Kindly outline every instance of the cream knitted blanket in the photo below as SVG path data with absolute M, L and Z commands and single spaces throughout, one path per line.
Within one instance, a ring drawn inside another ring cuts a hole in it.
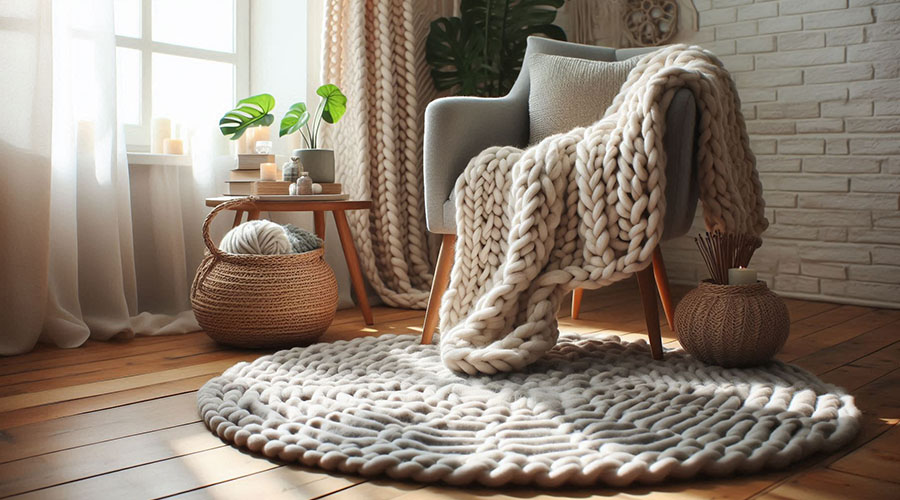
M 618 281 L 647 266 L 664 230 L 666 165 L 662 142 L 667 109 L 676 91 L 685 87 L 693 93 L 698 106 L 697 156 L 700 197 L 707 228 L 760 235 L 767 226 L 760 184 L 733 80 L 716 56 L 696 46 L 674 45 L 646 55 L 635 67 L 603 118 L 591 126 L 552 136 L 524 151 L 513 147 L 491 147 L 474 158 L 456 184 L 457 246 L 449 289 L 443 299 L 441 311 L 441 356 L 448 368 L 472 374 L 518 370 L 541 357 L 558 342 L 557 313 L 563 294 L 577 287 L 593 289 Z

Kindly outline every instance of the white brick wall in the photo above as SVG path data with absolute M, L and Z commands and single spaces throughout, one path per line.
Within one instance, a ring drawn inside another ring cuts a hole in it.
M 761 176 L 771 225 L 752 264 L 776 291 L 827 300 L 900 306 L 900 3 L 896 0 L 789 0 L 777 1 L 693 0 L 699 12 L 699 32 L 679 32 L 678 41 L 700 44 L 718 53 L 735 78 Z M 662 245 L 672 280 L 693 284 L 707 274 L 689 236 Z M 701 231 L 702 221 L 698 216 L 693 232 Z

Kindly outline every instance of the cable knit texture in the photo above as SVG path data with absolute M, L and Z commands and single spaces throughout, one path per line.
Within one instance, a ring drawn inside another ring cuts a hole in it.
M 365 274 L 376 293 L 389 306 L 424 309 L 427 304 L 432 276 L 433 249 L 426 231 L 422 169 L 423 130 L 425 105 L 436 95 L 425 59 L 425 41 L 431 20 L 451 13 L 454 2 L 447 0 L 326 0 L 323 44 L 323 81 L 336 84 L 348 94 L 348 111 L 339 123 L 324 130 L 325 142 L 335 149 L 337 177 L 353 199 L 371 199 L 374 203 L 372 211 L 351 211 L 347 214 Z
M 205 384 L 197 396 L 201 415 L 208 427 L 225 440 L 264 456 L 345 473 L 454 484 L 534 484 L 544 487 L 599 484 L 622 486 L 635 482 L 653 483 L 702 475 L 723 476 L 783 468 L 817 452 L 835 450 L 855 437 L 861 416 L 851 396 L 794 366 L 776 362 L 754 369 L 729 369 L 705 365 L 680 350 L 669 353 L 664 361 L 651 361 L 645 341 L 623 342 L 616 337 L 586 338 L 568 334 L 539 361 L 519 373 L 469 376 L 452 372 L 442 364 L 437 345 L 421 345 L 416 335 L 386 335 L 295 348 L 239 364 Z
M 574 288 L 598 288 L 627 277 L 647 266 L 663 233 L 665 174 L 663 143 L 666 111 L 677 89 L 691 89 L 699 108 L 697 152 L 699 190 L 707 228 L 760 235 L 767 226 L 760 184 L 733 80 L 715 56 L 695 46 L 673 45 L 645 55 L 634 68 L 602 120 L 591 125 L 547 138 L 524 151 L 511 147 L 491 147 L 473 159 L 458 180 L 455 191 L 458 239 L 449 288 L 443 299 L 441 311 L 441 353 L 449 368 L 472 374 L 519 370 L 541 357 L 556 344 L 558 333 L 556 316 L 563 294 Z
M 540 53 L 530 54 L 528 63 L 530 75 L 529 102 L 529 144 L 536 143 L 551 135 L 577 127 L 588 126 L 604 116 L 606 110 L 616 97 L 620 88 L 639 60 L 639 55 L 623 61 L 595 61 Z

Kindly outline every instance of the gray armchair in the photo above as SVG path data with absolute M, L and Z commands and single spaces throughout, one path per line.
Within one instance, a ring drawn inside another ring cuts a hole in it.
M 451 97 L 438 99 L 429 104 L 425 112 L 424 172 L 426 220 L 429 231 L 443 235 L 442 243 L 423 330 L 423 343 L 429 343 L 437 323 L 441 297 L 448 285 L 456 237 L 455 208 L 451 195 L 456 181 L 472 158 L 489 146 L 508 145 L 524 148 L 529 141 L 529 54 L 537 53 L 603 61 L 623 60 L 653 50 L 652 48 L 620 49 L 582 45 L 534 37 L 528 39 L 525 62 L 517 79 L 509 94 L 501 98 Z M 685 89 L 676 94 L 667 113 L 667 125 L 664 146 L 668 158 L 666 195 L 665 240 L 683 235 L 691 226 L 698 198 L 694 157 L 694 137 L 696 110 L 693 94 Z M 652 341 L 654 321 L 658 341 L 659 325 L 654 286 L 656 280 L 670 327 L 674 327 L 672 319 L 673 311 L 663 262 L 658 249 L 653 258 L 653 269 L 638 275 Z M 577 319 L 582 290 L 576 290 L 573 296 L 572 316 Z

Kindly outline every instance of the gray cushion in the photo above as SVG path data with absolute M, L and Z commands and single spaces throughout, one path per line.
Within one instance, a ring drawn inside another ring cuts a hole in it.
M 607 62 L 535 53 L 528 56 L 531 80 L 529 100 L 530 143 L 534 144 L 549 136 L 591 124 L 602 118 L 631 71 L 638 63 L 640 56 L 621 61 Z

